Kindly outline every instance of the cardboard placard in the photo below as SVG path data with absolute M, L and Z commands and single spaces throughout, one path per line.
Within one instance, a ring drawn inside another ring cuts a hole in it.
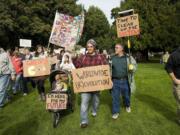
M 59 110 L 67 109 L 67 94 L 59 94 L 61 93 L 57 94 L 53 93 L 51 94 L 47 94 L 46 97 L 46 109 L 49 110 L 56 110 L 61 109 Z
M 139 22 L 138 18 L 138 14 L 133 14 L 133 15 L 122 17 L 116 19 L 117 33 L 119 38 L 120 37 L 125 37 L 129 36 L 138 35 L 140 34 Z
M 24 39 L 20 39 L 20 47 L 31 47 L 32 42 L 31 41 L 31 40 Z
M 76 93 L 83 92 L 87 92 L 98 91 L 107 90 L 112 88 L 112 83 L 110 73 L 110 69 L 109 65 L 102 65 L 100 66 L 96 66 L 81 68 L 73 70 L 72 69 L 73 83 L 74 92 Z
M 49 75 L 50 73 L 50 67 L 49 60 L 47 59 L 39 59 L 35 60 L 29 60 L 23 61 L 23 73 L 24 77 L 33 77 L 42 76 Z

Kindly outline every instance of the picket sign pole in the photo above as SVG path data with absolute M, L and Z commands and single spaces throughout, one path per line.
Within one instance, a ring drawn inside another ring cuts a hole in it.
M 50 42 L 48 42 L 47 53 L 49 57 L 49 55 L 50 51 L 49 53 Z
M 51 35 L 50 35 L 48 43 L 48 47 L 47 50 L 49 50 L 50 45 L 50 41 Z M 58 11 L 56 9 L 55 18 Z M 53 29 L 54 22 L 53 21 L 52 29 Z M 50 31 L 52 32 L 52 30 Z M 49 51 L 48 52 L 49 54 Z
M 131 46 L 130 37 L 128 35 L 128 44 L 127 42 L 128 47 L 128 51 L 130 59 L 130 65 L 132 63 L 131 60 Z
M 76 43 L 76 45 L 78 41 L 79 42 L 78 40 L 80 40 L 79 31 L 80 33 L 80 28 L 82 21 L 82 17 L 84 17 L 84 6 L 82 4 L 82 8 L 81 6 L 82 9 L 81 14 L 81 19 L 79 23 L 79 26 L 77 34 Z M 84 26 L 83 25 L 83 27 L 84 27 Z

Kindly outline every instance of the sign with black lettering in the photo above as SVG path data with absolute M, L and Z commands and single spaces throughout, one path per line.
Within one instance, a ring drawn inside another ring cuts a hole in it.
M 47 94 L 46 97 L 46 109 L 49 110 L 62 110 L 67 108 L 67 94 L 62 94 L 58 93 L 60 94 L 51 93 L 49 94 Z
M 138 14 L 133 14 L 133 15 L 122 17 L 116 19 L 117 33 L 119 38 L 120 37 L 126 37 L 128 36 L 139 35 L 140 33 L 139 23 Z
M 73 83 L 74 92 L 76 93 L 83 92 L 87 92 L 98 91 L 107 90 L 112 88 L 112 83 L 110 73 L 110 69 L 109 65 L 102 65 L 100 66 L 96 66 L 81 68 L 73 70 L 72 69 Z

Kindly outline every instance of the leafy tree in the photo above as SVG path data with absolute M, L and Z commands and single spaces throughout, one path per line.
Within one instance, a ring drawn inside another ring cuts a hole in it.
M 111 48 L 112 42 L 112 40 L 110 36 L 110 26 L 108 21 L 104 13 L 97 7 L 91 6 L 85 15 L 85 25 L 83 35 L 81 42 L 81 44 L 86 45 L 87 40 L 91 39 L 92 38 L 96 40 L 99 49 L 106 49 Z
M 135 9 L 135 13 L 139 13 L 140 26 L 141 32 L 140 36 L 132 37 L 131 38 L 132 43 L 133 45 L 133 49 L 138 50 L 145 51 L 147 55 L 148 50 L 158 51 L 161 50 L 172 50 L 178 46 L 180 45 L 180 38 L 179 40 L 180 32 L 180 23 L 179 16 L 180 2 L 175 0 L 140 0 L 136 1 L 132 0 L 126 0 L 122 2 L 121 1 L 121 6 L 113 9 L 111 14 L 113 18 L 117 18 L 118 16 L 118 11 L 121 11 L 129 9 Z
M 1 46 L 12 47 L 17 46 L 19 43 L 19 38 L 25 38 L 32 39 L 33 41 L 33 45 L 35 45 L 39 43 L 45 45 L 47 45 L 49 38 L 56 10 L 57 10 L 62 13 L 73 15 L 76 15 L 80 14 L 81 10 L 81 6 L 76 4 L 76 0 L 23 0 L 1 0 L 0 3 L 0 36 Z

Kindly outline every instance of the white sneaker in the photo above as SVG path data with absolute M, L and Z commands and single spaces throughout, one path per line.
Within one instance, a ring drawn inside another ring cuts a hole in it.
M 93 112 L 92 115 L 94 117 L 98 116 L 96 115 L 98 114 Z
M 24 93 L 23 96 L 27 96 L 27 93 Z
M 131 112 L 131 108 L 130 107 L 126 107 L 126 112 L 130 113 Z
M 117 114 L 113 114 L 112 117 L 113 119 L 117 119 L 119 117 L 119 113 L 115 113 Z

